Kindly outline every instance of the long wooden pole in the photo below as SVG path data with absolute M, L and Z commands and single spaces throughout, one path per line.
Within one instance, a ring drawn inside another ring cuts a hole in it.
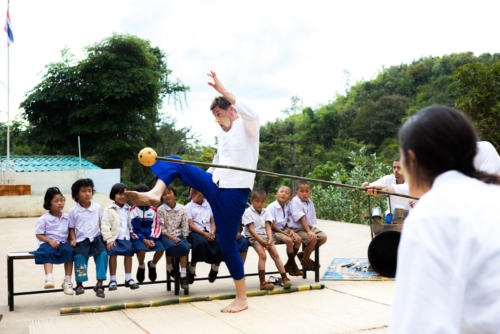
M 272 172 L 235 166 L 223 165 L 194 161 L 182 160 L 171 158 L 157 156 L 156 160 L 176 163 L 181 164 L 187 164 L 196 166 L 201 167 L 208 167 L 221 168 L 259 174 L 271 177 L 283 178 L 321 184 L 338 187 L 346 188 L 361 191 L 365 191 L 370 189 L 365 187 L 349 185 L 335 182 L 292 175 L 276 173 Z M 378 190 L 377 191 L 378 194 L 392 195 L 406 198 L 418 200 L 419 198 L 408 195 Z

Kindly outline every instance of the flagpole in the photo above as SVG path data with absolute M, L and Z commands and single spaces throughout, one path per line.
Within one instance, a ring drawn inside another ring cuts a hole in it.
M 10 65 L 9 38 L 7 38 L 7 150 L 6 148 L 7 156 L 7 172 L 9 172 L 10 166 Z M 8 0 L 8 3 L 7 14 L 9 11 L 10 0 Z

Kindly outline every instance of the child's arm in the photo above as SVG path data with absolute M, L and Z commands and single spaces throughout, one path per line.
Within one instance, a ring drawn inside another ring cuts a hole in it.
M 210 234 L 204 231 L 203 231 L 196 226 L 191 218 L 189 218 L 188 221 L 189 227 L 192 232 L 194 232 L 198 233 L 202 235 L 206 238 L 208 239 Z
M 113 215 L 111 211 L 113 209 L 105 209 L 101 220 L 101 232 L 102 238 L 105 242 L 110 243 L 114 242 L 114 240 L 113 236 L 111 232 L 111 228 L 113 217 Z
M 76 234 L 74 228 L 69 228 L 70 244 L 73 247 L 77 246 L 76 245 Z
M 215 240 L 215 234 L 216 228 L 215 224 L 214 219 L 212 216 L 210 219 L 210 224 L 211 228 L 210 237 L 211 237 L 210 239 L 211 241 Z
M 186 239 L 189 234 L 189 225 L 186 211 L 184 210 L 183 209 L 182 222 L 182 234 Z
M 316 234 L 310 229 L 308 224 L 307 223 L 306 216 L 304 215 L 305 216 L 301 217 L 299 221 L 303 228 L 311 238 L 312 240 L 316 240 L 317 238 Z
M 272 235 L 271 222 L 269 221 L 267 221 L 265 222 L 266 226 L 266 232 L 268 239 L 267 245 L 270 246 L 274 245 L 273 244 L 273 239 Z
M 254 228 L 254 222 L 251 222 L 247 224 L 248 228 L 248 230 L 253 237 L 264 247 L 266 248 L 267 247 L 267 243 L 257 234 Z
M 41 241 L 45 242 L 51 245 L 51 247 L 58 249 L 59 247 L 59 242 L 56 241 L 47 237 L 43 234 L 36 234 L 36 238 Z

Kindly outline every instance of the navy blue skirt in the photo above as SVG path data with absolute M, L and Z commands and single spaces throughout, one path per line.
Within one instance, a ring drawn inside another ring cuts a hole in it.
M 237 239 L 238 252 L 240 253 L 244 253 L 248 251 L 248 247 L 249 247 L 247 239 L 242 235 L 241 235 L 240 239 Z
M 35 263 L 38 264 L 52 263 L 53 264 L 60 264 L 73 261 L 74 253 L 74 249 L 67 243 L 60 243 L 58 249 L 52 247 L 49 243 L 46 242 L 41 244 L 37 250 L 30 253 L 35 255 Z
M 135 253 L 134 248 L 131 241 L 129 240 L 115 240 L 115 245 L 112 249 L 108 251 L 108 255 L 133 256 Z
M 183 235 L 178 236 L 181 242 L 177 243 L 165 236 L 163 234 L 161 240 L 166 252 L 166 255 L 176 257 L 185 256 L 189 254 L 190 247 L 188 242 L 183 236 Z
M 220 263 L 223 259 L 217 236 L 213 242 L 209 242 L 204 236 L 200 234 L 195 232 L 191 232 L 188 237 L 188 239 L 191 244 L 192 251 L 191 260 L 193 262 L 205 262 L 211 264 L 215 264 Z
M 86 258 L 88 258 L 92 256 L 96 256 L 103 252 L 106 252 L 106 248 L 105 244 L 102 239 L 101 235 L 98 235 L 92 242 L 87 238 L 82 241 L 77 243 L 74 251 L 76 256 L 76 254 L 80 254 L 84 256 Z
M 161 241 L 161 238 L 158 238 L 153 240 L 155 243 L 155 247 L 151 248 L 149 248 L 145 245 L 143 241 L 136 239 L 132 239 L 132 244 L 136 252 L 141 250 L 145 250 L 149 252 L 152 251 L 160 251 L 164 250 L 164 247 Z

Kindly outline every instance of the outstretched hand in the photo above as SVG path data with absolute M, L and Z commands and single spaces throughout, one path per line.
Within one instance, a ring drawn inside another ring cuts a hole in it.
M 215 89 L 216 91 L 222 95 L 224 95 L 225 88 L 224 87 L 218 78 L 215 72 L 214 71 L 210 71 L 207 75 L 214 80 L 212 81 L 214 82 L 208 82 L 208 86 L 209 85 Z

